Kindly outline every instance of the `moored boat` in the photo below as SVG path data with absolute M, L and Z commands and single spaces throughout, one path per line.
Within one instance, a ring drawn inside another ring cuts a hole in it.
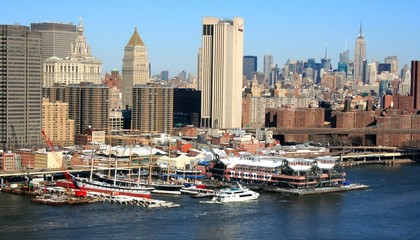
M 212 201 L 215 202 L 225 203 L 228 202 L 241 202 L 253 200 L 257 200 L 260 194 L 249 189 L 243 187 L 238 183 L 237 182 L 238 187 L 234 187 L 222 190 L 213 197 Z
M 177 184 L 151 184 L 151 187 L 153 187 L 152 193 L 166 194 L 179 195 L 181 194 L 181 191 L 180 191 L 183 187 L 183 185 Z
M 84 190 L 113 195 L 122 195 L 136 197 L 147 198 L 151 198 L 151 192 L 154 188 L 150 187 L 134 186 L 124 186 L 114 185 L 102 182 L 85 179 L 74 177 L 74 181 L 77 187 Z

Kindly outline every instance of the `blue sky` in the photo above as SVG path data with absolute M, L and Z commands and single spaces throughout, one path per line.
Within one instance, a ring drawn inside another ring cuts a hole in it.
M 258 56 L 258 70 L 263 71 L 263 56 L 268 53 L 272 54 L 275 62 L 282 67 L 287 59 L 296 60 L 306 60 L 314 57 L 318 63 L 324 55 L 325 44 L 328 46 L 328 55 L 332 60 L 333 66 L 337 67 L 338 55 L 344 50 L 346 39 L 350 54 L 350 59 L 354 59 L 354 46 L 359 30 L 360 21 L 363 21 L 363 33 L 367 46 L 367 58 L 369 62 L 373 59 L 381 61 L 387 56 L 396 55 L 399 59 L 399 68 L 415 59 L 420 59 L 420 1 L 414 0 L 393 1 L 389 0 L 354 0 L 350 1 L 306 0 L 295 1 L 291 0 L 213 0 L 201 1 L 185 0 L 181 1 L 163 0 L 119 0 L 90 0 L 59 1 L 55 0 L 16 0 L 1 2 L 2 13 L 0 17 L 0 24 L 19 24 L 28 26 L 34 22 L 52 21 L 78 24 L 79 17 L 83 18 L 86 38 L 92 49 L 92 54 L 103 61 L 103 74 L 114 68 L 121 69 L 124 47 L 134 31 L 134 27 L 138 27 L 139 33 L 147 47 L 152 69 L 152 74 L 156 74 L 163 70 L 169 70 L 169 75 L 174 76 L 183 70 L 196 74 L 198 49 L 201 44 L 201 23 L 203 15 L 231 19 L 235 16 L 244 17 L 244 54 Z

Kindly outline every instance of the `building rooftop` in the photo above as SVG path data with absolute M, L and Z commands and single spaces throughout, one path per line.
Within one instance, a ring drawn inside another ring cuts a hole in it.
M 137 27 L 135 27 L 135 30 L 132 36 L 127 44 L 127 46 L 145 46 L 144 43 L 140 37 L 137 30 Z

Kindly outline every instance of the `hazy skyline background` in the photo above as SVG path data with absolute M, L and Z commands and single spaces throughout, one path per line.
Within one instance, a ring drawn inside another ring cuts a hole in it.
M 272 54 L 275 63 L 282 67 L 287 59 L 296 60 L 306 60 L 314 57 L 318 63 L 323 58 L 326 44 L 334 68 L 336 68 L 340 52 L 344 51 L 346 41 L 350 53 L 350 59 L 354 59 L 355 40 L 358 36 L 360 22 L 363 22 L 363 34 L 367 46 L 366 54 L 369 63 L 373 59 L 382 62 L 386 56 L 397 55 L 400 69 L 412 60 L 420 59 L 420 16 L 418 12 L 420 1 L 413 0 L 399 1 L 384 0 L 380 1 L 366 1 L 362 0 L 348 1 L 275 1 L 227 0 L 197 1 L 190 0 L 178 1 L 165 0 L 143 1 L 117 1 L 113 0 L 87 1 L 18 0 L 2 2 L 2 13 L 0 17 L 0 24 L 19 24 L 28 26 L 32 23 L 49 22 L 79 23 L 79 17 L 82 17 L 87 41 L 92 50 L 92 54 L 103 62 L 103 75 L 115 67 L 121 71 L 124 48 L 137 25 L 139 33 L 147 48 L 151 64 L 152 76 L 168 69 L 171 77 L 176 75 L 183 70 L 196 75 L 198 49 L 201 45 L 201 31 L 202 17 L 209 16 L 232 19 L 236 16 L 244 17 L 244 54 L 258 56 L 258 70 L 263 71 L 263 56 L 268 53 Z

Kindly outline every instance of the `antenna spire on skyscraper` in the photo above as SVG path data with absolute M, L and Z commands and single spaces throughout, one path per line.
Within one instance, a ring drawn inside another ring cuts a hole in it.
M 359 37 L 362 37 L 362 21 L 360 21 L 360 28 L 359 33 Z
M 347 38 L 345 38 L 345 47 L 344 51 L 347 51 Z
M 325 57 L 323 58 L 327 59 L 327 43 L 325 43 Z

